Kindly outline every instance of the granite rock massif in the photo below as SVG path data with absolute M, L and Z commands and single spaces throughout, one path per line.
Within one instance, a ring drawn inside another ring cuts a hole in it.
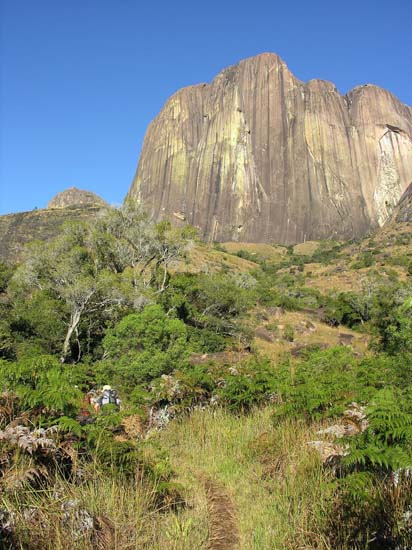
M 227 241 L 293 243 L 314 239 L 358 237 L 384 224 L 412 180 L 412 108 L 403 104 L 389 92 L 374 85 L 359 86 L 343 97 L 331 82 L 315 79 L 304 84 L 294 76 L 283 61 L 275 54 L 263 54 L 246 60 L 222 71 L 212 82 L 184 88 L 171 97 L 147 129 L 138 169 L 127 198 L 138 198 L 150 209 L 156 220 L 173 219 L 178 223 L 187 222 L 199 228 L 201 236 L 210 240 Z

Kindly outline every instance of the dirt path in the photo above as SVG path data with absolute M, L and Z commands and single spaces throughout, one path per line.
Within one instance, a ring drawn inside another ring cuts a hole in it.
M 238 529 L 235 514 L 235 509 L 232 501 L 229 496 L 225 491 L 221 484 L 208 478 L 203 478 L 202 481 L 206 494 L 209 518 L 209 525 L 208 550 L 236 550 L 240 548 L 240 542 Z

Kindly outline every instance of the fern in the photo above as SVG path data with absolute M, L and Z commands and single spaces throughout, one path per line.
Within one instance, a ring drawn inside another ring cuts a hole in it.
M 78 437 L 81 437 L 83 431 L 81 426 L 80 423 L 70 417 L 64 416 L 60 418 L 59 418 L 57 422 L 58 427 L 62 430 L 60 431 L 72 433 Z

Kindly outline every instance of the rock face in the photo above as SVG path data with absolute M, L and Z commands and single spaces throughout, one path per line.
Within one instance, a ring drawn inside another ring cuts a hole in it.
M 187 222 L 199 228 L 205 239 L 224 241 L 295 243 L 311 239 L 359 237 L 372 228 L 383 225 L 412 179 L 412 109 L 398 101 L 391 93 L 373 85 L 357 87 L 345 96 L 340 95 L 332 83 L 320 80 L 303 83 L 296 78 L 276 54 L 263 54 L 223 70 L 211 83 L 184 88 L 171 97 L 147 130 L 138 168 L 127 198 L 139 198 L 151 211 L 156 219 L 173 219 L 177 223 Z
M 93 192 L 79 189 L 75 187 L 71 187 L 59 193 L 52 199 L 50 201 L 47 206 L 48 209 L 81 206 L 89 205 L 100 206 L 107 206 L 106 202 Z
M 402 196 L 390 220 L 396 223 L 412 222 L 412 181 Z
M 48 208 L 0 216 L 0 261 L 11 263 L 17 262 L 21 259 L 23 251 L 25 245 L 35 240 L 48 240 L 57 236 L 65 222 L 72 222 L 89 220 L 108 204 L 95 194 L 87 191 L 81 191 L 75 188 L 71 188 L 59 194 L 48 203 Z

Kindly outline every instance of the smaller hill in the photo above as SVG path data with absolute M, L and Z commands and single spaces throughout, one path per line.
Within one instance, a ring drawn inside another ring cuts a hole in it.
M 99 210 L 107 206 L 106 202 L 93 192 L 85 191 L 72 187 L 55 196 L 48 204 L 47 209 L 36 209 L 32 211 L 16 213 L 0 216 L 0 261 L 8 263 L 16 263 L 21 259 L 23 251 L 25 245 L 36 240 L 47 240 L 52 239 L 58 235 L 63 224 L 67 222 L 78 222 L 90 219 L 96 215 Z

